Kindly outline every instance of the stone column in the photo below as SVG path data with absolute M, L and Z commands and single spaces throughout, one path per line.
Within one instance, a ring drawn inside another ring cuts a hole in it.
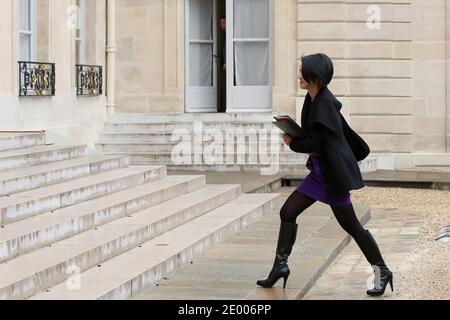
M 115 66 L 116 58 L 116 32 L 115 28 L 116 24 L 116 0 L 107 0 L 107 48 L 106 46 L 107 62 L 106 74 L 107 78 L 107 110 L 109 114 L 113 114 L 115 111 L 116 102 L 115 97 L 115 74 L 116 64 Z

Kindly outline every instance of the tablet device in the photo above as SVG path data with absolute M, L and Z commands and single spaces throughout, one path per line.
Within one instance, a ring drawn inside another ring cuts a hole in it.
M 286 115 L 283 115 L 279 116 L 274 116 L 275 122 L 272 123 L 279 128 L 279 129 L 293 138 L 305 137 L 306 133 L 304 129 L 299 126 L 290 116 Z

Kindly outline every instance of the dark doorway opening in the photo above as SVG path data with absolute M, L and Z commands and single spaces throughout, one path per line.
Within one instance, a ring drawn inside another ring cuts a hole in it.
M 218 43 L 217 50 L 217 71 L 217 96 L 217 112 L 226 112 L 227 99 L 226 98 L 226 70 L 224 66 L 226 66 L 226 34 L 222 26 L 223 21 L 220 20 L 225 17 L 226 22 L 226 0 L 217 0 L 217 19 L 218 23 L 217 34 L 217 38 Z

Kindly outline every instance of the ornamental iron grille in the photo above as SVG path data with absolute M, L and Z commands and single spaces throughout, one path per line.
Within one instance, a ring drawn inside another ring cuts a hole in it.
M 19 61 L 19 97 L 30 96 L 30 97 L 37 96 L 55 96 L 55 64 L 53 63 L 30 62 L 24 61 Z
M 103 79 L 102 66 L 90 65 L 82 65 L 76 64 L 77 75 L 77 79 L 76 83 L 77 89 L 77 95 L 80 96 L 86 95 L 88 96 L 101 95 L 102 93 Z

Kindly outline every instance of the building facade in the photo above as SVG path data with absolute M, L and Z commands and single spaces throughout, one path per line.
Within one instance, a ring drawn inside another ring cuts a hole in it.
M 450 165 L 449 37 L 449 0 L 341 1 L 260 0 L 1 0 L 0 43 L 2 77 L 0 81 L 0 129 L 5 130 L 19 130 L 50 129 L 70 139 L 93 144 L 109 111 L 117 113 L 184 113 L 217 112 L 221 104 L 226 105 L 227 112 L 288 114 L 299 117 L 305 93 L 298 90 L 297 81 L 299 61 L 303 55 L 318 52 L 327 53 L 335 62 L 335 78 L 330 88 L 344 104 L 343 112 L 355 130 L 367 140 L 375 153 L 395 155 L 395 167 L 401 168 Z M 28 60 L 55 63 L 55 95 L 48 97 L 19 97 L 20 72 L 17 61 Z M 103 66 L 102 95 L 76 95 L 77 64 Z M 221 29 L 221 20 L 226 16 L 226 29 Z M 74 10 L 78 12 L 74 21 Z
M 1 130 L 47 130 L 57 137 L 79 143 L 87 143 L 93 146 L 93 137 L 97 136 L 106 118 L 106 97 L 98 91 L 81 95 L 77 91 L 77 65 L 86 65 L 105 66 L 106 4 L 103 0 L 1 0 L 0 5 L 0 50 L 1 54 L 0 107 L 1 111 L 0 124 Z M 102 79 L 95 78 L 97 88 Z

